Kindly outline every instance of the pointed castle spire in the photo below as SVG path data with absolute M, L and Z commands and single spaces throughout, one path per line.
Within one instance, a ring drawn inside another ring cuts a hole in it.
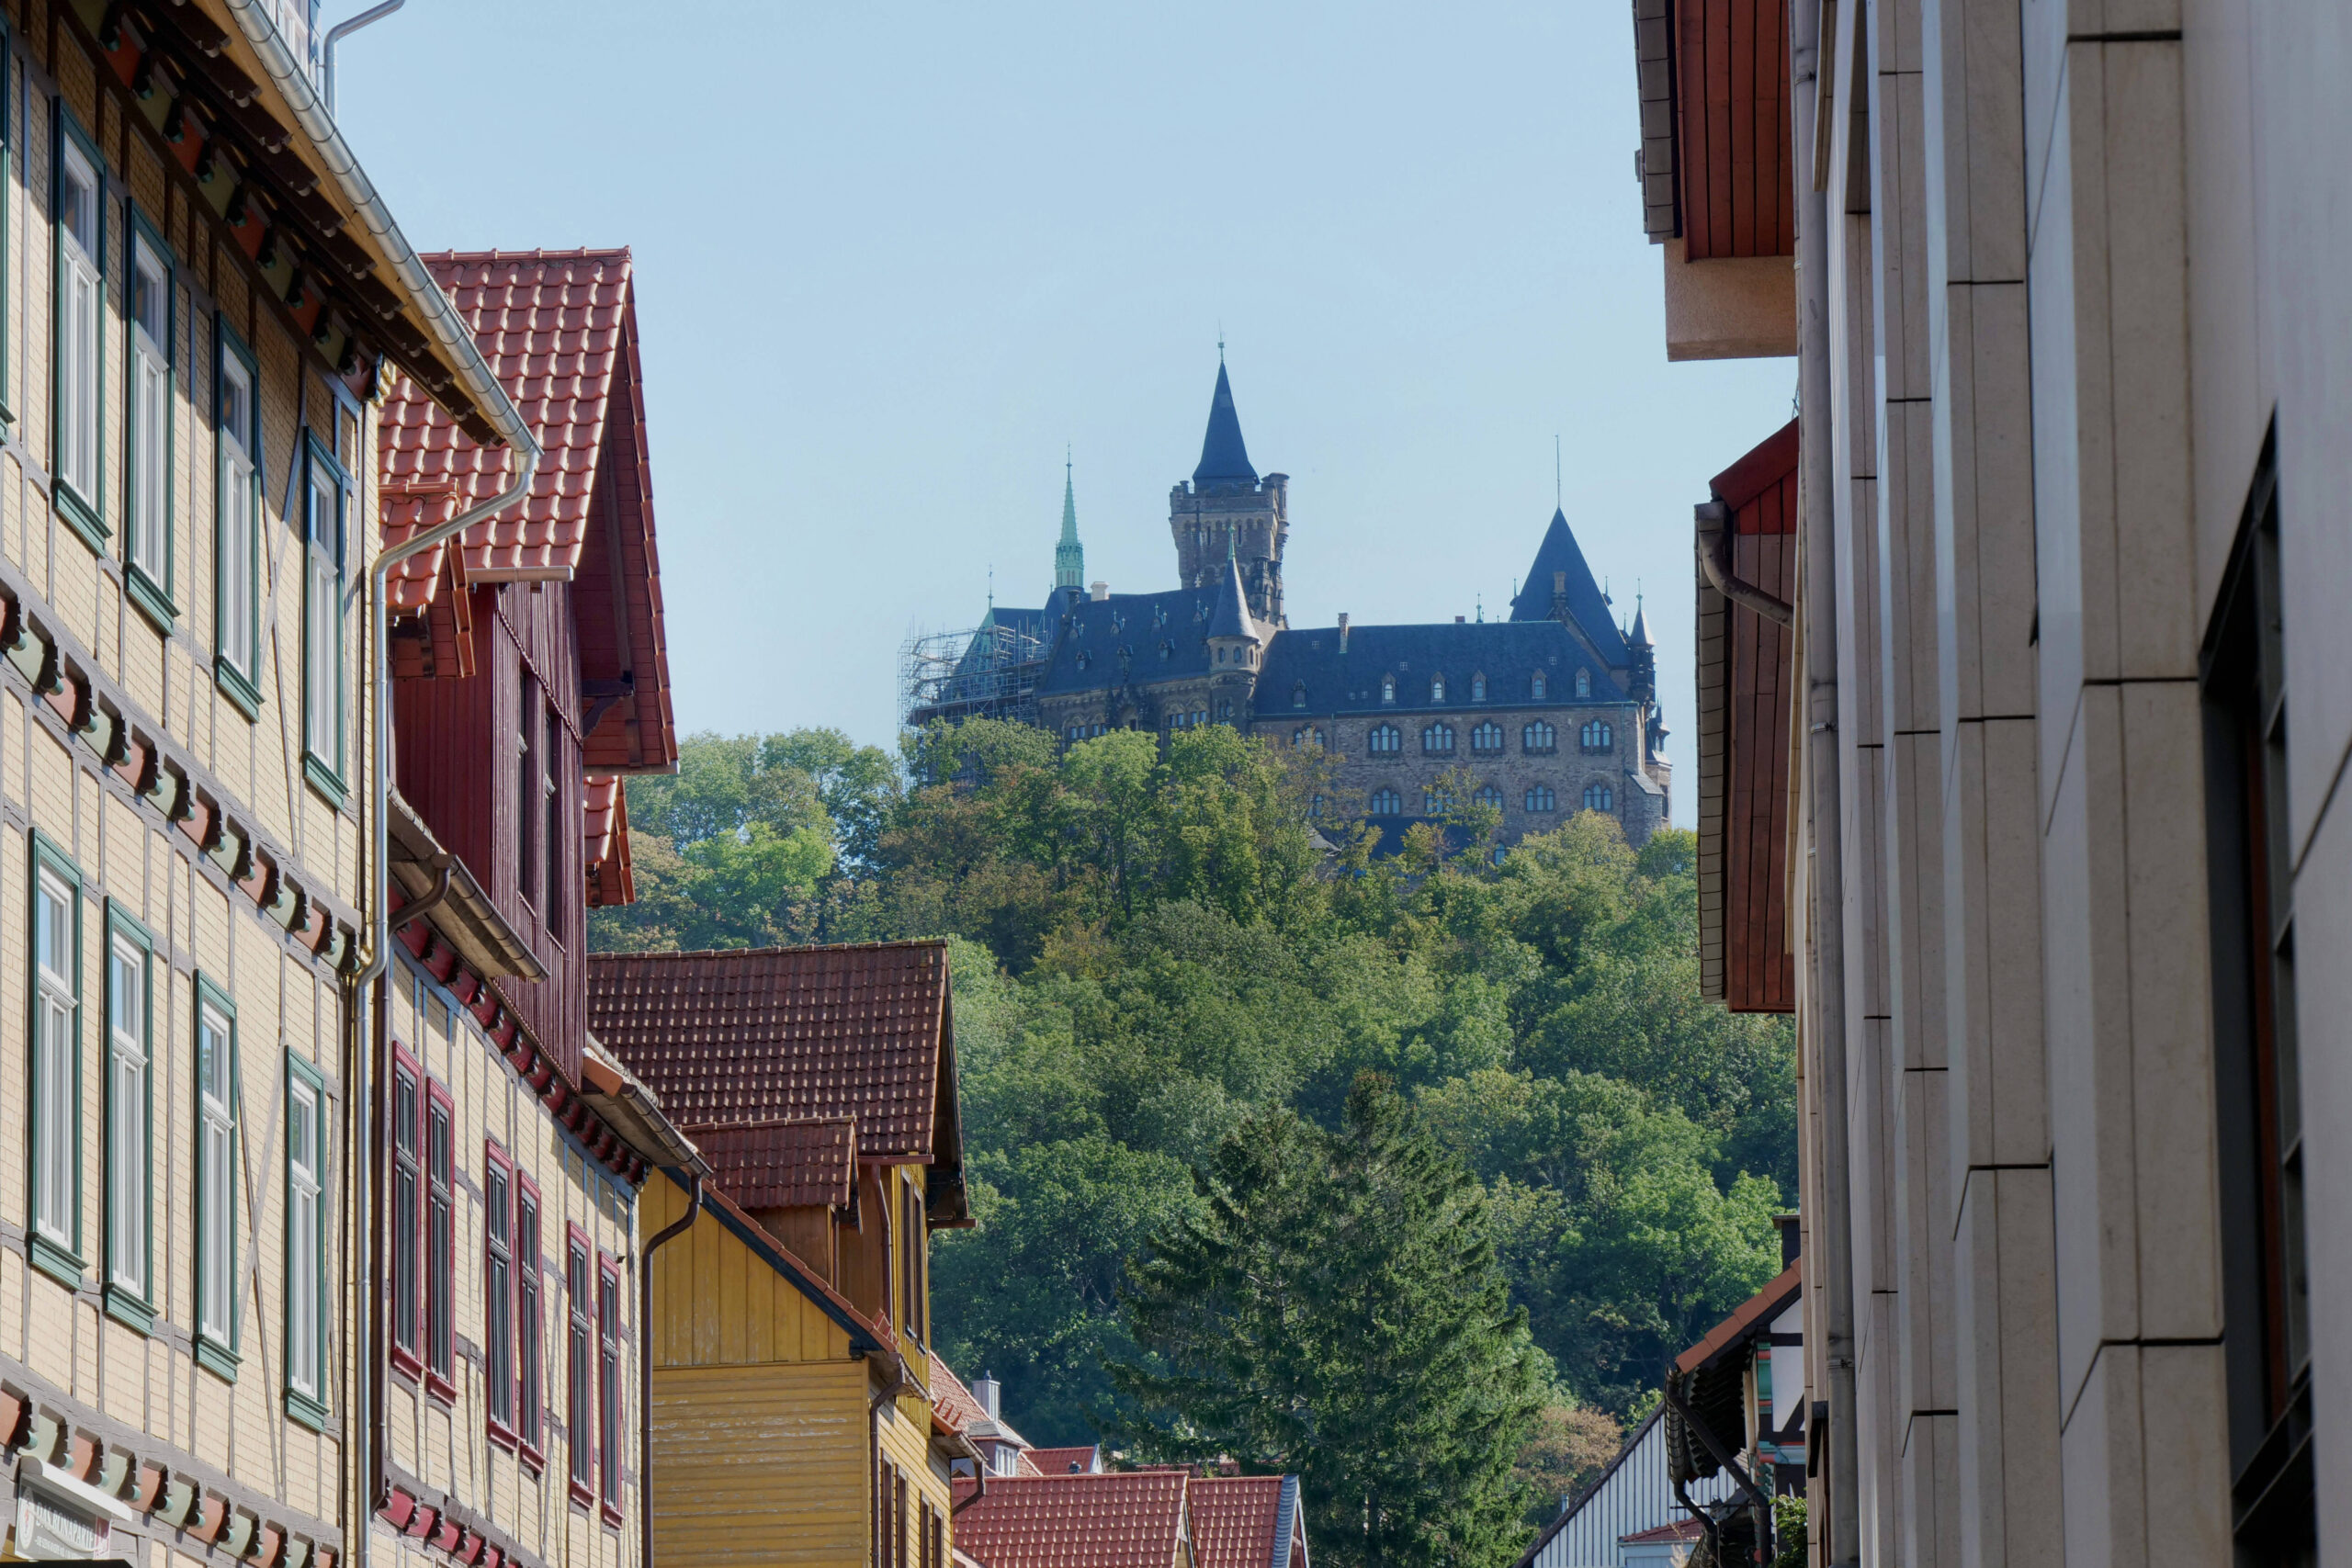
M 1249 459 L 1220 347 L 1220 364 L 1199 464 L 1193 476 L 1195 484 L 1233 483 L 1255 484 L 1259 476 Z
M 1516 621 L 1559 618 L 1573 624 L 1584 633 L 1602 658 L 1613 667 L 1625 667 L 1632 662 L 1631 651 L 1609 611 L 1609 601 L 1600 582 L 1594 577 L 1562 511 L 1556 507 L 1523 585 L 1514 596 L 1510 618 Z
M 1066 480 L 1060 537 L 1056 548 L 1054 587 L 1057 590 L 1069 589 L 1082 591 L 1085 583 L 1083 552 L 1077 530 L 1071 462 L 1066 450 Z

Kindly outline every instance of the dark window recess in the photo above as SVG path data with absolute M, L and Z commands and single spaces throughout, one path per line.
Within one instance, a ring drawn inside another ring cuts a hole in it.
M 395 1066 L 392 1087 L 392 1127 L 391 1231 L 392 1349 L 394 1359 L 414 1368 L 420 1341 L 417 1308 L 421 1292 L 419 1228 L 422 1197 L 422 1172 L 417 1144 L 420 1111 L 419 1078 L 405 1063 Z
M 566 837 L 561 802 L 558 739 L 561 731 L 556 710 L 548 708 L 544 711 L 542 761 L 543 812 L 545 822 L 545 895 L 541 908 L 545 926 L 549 936 L 560 939 Z
M 2201 660 L 2215 1010 L 2216 1112 L 2222 1187 L 2226 1360 L 2237 1563 L 2297 1568 L 2316 1562 L 2309 1323 L 2294 973 L 2294 919 L 2285 793 L 2287 730 L 2274 446 L 2267 441 Z
M 439 1392 L 454 1393 L 454 1223 L 453 1106 L 445 1090 L 427 1080 L 427 1189 L 429 1261 L 427 1276 L 427 1380 Z
M 567 1415 L 570 1447 L 569 1477 L 574 1492 L 583 1502 L 590 1501 L 595 1449 L 594 1380 L 594 1323 L 592 1305 L 589 1257 L 585 1236 L 575 1228 L 568 1235 L 566 1278 L 568 1303 Z
M 529 1186 L 517 1182 L 514 1241 L 517 1268 L 516 1312 L 518 1333 L 517 1354 L 517 1408 L 515 1430 L 524 1448 L 536 1454 L 541 1448 L 543 1331 L 538 1193 Z
M 516 810 L 517 889 L 526 902 L 536 902 L 540 896 L 536 840 L 538 830 L 538 812 L 534 809 L 541 796 L 544 772 L 537 754 L 537 730 L 540 707 L 530 676 L 526 671 L 519 679 L 516 731 L 518 750 Z
M 506 1168 L 494 1156 L 486 1163 L 484 1190 L 485 1278 L 484 1282 L 484 1382 L 488 1417 L 496 1428 L 513 1429 L 514 1383 L 512 1359 L 512 1285 L 510 1177 Z

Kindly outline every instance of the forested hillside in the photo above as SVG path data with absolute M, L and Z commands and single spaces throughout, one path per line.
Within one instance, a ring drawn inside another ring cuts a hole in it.
M 1792 1038 L 1783 1021 L 1728 1015 L 1698 998 L 1691 835 L 1669 830 L 1635 852 L 1608 818 L 1579 815 L 1490 865 L 1480 854 L 1449 857 L 1434 833 L 1383 862 L 1310 807 L 1315 767 L 1218 728 L 1177 734 L 1164 757 L 1151 734 L 1114 733 L 1059 753 L 1049 735 L 980 722 L 924 738 L 901 762 L 829 732 L 689 740 L 678 777 L 630 781 L 638 905 L 596 916 L 605 949 L 951 935 L 967 1148 L 978 1228 L 941 1237 L 934 1307 L 944 1350 L 959 1369 L 1001 1379 L 1009 1418 L 1038 1443 L 1088 1441 L 1121 1404 L 1108 1367 L 1144 1365 L 1121 1302 L 1127 1267 L 1204 1211 L 1194 1168 L 1211 1168 L 1228 1135 L 1281 1111 L 1335 1132 L 1361 1073 L 1375 1071 L 1476 1179 L 1482 1218 L 1542 1360 L 1544 1409 L 1521 1456 L 1524 1479 L 1552 1495 L 1613 1447 L 1613 1424 L 1638 1411 L 1667 1359 L 1778 1270 L 1772 1214 L 1794 1192 Z

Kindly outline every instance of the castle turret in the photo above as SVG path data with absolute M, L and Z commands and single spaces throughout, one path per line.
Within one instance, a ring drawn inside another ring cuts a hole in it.
M 1271 630 L 1283 626 L 1282 558 L 1287 533 L 1285 501 L 1287 476 L 1277 473 L 1259 474 L 1249 458 L 1227 370 L 1221 358 L 1200 458 L 1190 482 L 1171 489 L 1170 526 L 1182 584 L 1196 588 L 1210 586 L 1230 558 L 1237 569 L 1251 617 Z
M 1229 709 L 1220 705 L 1218 711 L 1229 715 L 1246 712 L 1271 629 L 1261 625 L 1251 612 L 1239 562 L 1229 547 L 1222 580 L 1213 601 L 1204 635 L 1209 649 L 1212 682 L 1221 699 L 1231 702 Z
M 1656 698 L 1656 680 L 1654 643 L 1646 624 L 1645 612 L 1637 595 L 1637 609 L 1626 641 L 1634 658 L 1628 694 L 1636 703 L 1651 704 Z
M 1054 586 L 1056 590 L 1083 590 L 1085 581 L 1082 547 L 1078 536 L 1074 502 L 1074 490 L 1069 461 L 1066 460 L 1066 482 L 1060 536 L 1056 549 Z

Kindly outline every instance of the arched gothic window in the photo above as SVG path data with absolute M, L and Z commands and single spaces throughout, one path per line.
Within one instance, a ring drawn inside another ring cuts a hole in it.
M 1576 695 L 1580 698 L 1589 697 L 1591 694 L 1591 681 L 1589 670 L 1580 668 L 1577 671 L 1575 680 Z
M 1524 797 L 1524 808 L 1531 813 L 1551 813 L 1556 809 L 1556 797 L 1553 789 L 1544 785 L 1532 785 L 1526 790 Z
M 1613 728 L 1608 721 L 1593 720 L 1584 724 L 1579 730 L 1579 746 L 1586 751 L 1607 751 L 1613 749 Z
M 1498 787 L 1490 784 L 1480 788 L 1473 796 L 1474 802 L 1482 807 L 1487 807 L 1500 810 L 1503 806 L 1503 795 Z
M 1423 815 L 1435 817 L 1451 813 L 1453 808 L 1453 800 L 1450 792 L 1439 786 L 1425 786 L 1423 793 Z
M 1372 754 L 1394 757 L 1401 753 L 1401 731 L 1394 725 L 1385 723 L 1373 727 L 1367 737 L 1367 749 Z
M 1522 750 L 1531 754 L 1549 754 L 1556 750 L 1556 731 L 1553 724 L 1537 719 L 1529 723 L 1522 728 Z
M 1402 814 L 1402 799 L 1396 790 L 1385 786 L 1372 792 L 1368 803 L 1368 814 L 1375 816 L 1395 816 Z
M 1584 808 L 1589 811 L 1608 812 L 1613 810 L 1613 792 L 1609 784 L 1598 783 L 1588 785 L 1584 792 L 1583 800 Z
M 1505 733 L 1501 726 L 1491 720 L 1482 722 L 1472 730 L 1471 742 L 1474 754 L 1499 754 L 1505 748 Z
M 1547 677 L 1545 671 L 1538 670 L 1533 672 L 1532 680 L 1532 696 L 1537 700 L 1544 700 L 1547 696 Z
M 1451 725 L 1441 723 L 1426 727 L 1420 735 L 1424 754 L 1452 755 L 1455 749 L 1455 731 Z

